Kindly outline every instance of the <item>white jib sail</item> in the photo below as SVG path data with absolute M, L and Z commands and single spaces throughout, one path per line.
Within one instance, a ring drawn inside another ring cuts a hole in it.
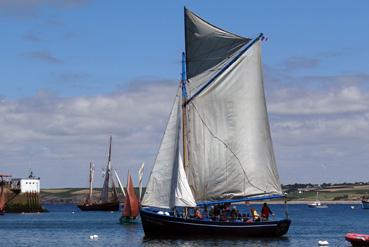
M 138 172 L 139 188 L 139 201 L 141 201 L 142 195 L 142 182 L 144 170 L 144 161 L 141 165 L 141 167 L 140 167 Z
M 126 192 L 125 194 L 124 188 L 118 175 L 118 174 L 114 168 L 113 169 L 114 173 L 118 183 L 122 192 L 124 196 L 125 198 L 126 196 Z
M 195 207 L 196 203 L 188 182 L 187 177 L 185 172 L 181 155 L 179 153 L 178 157 L 177 168 L 178 166 L 177 173 L 177 182 L 175 187 L 174 198 L 174 202 L 171 206 L 171 208 L 174 207 Z
M 180 101 L 179 96 L 180 90 L 179 90 L 172 108 L 165 132 L 153 167 L 150 175 L 145 194 L 142 201 L 142 205 L 163 208 L 172 208 L 176 205 L 175 195 L 177 184 L 177 178 L 180 177 L 179 181 L 183 181 L 182 177 L 177 175 L 179 168 L 179 148 L 180 118 Z M 183 204 L 187 201 L 191 201 L 191 199 L 186 199 L 187 194 L 183 194 L 181 200 Z
M 260 41 L 258 41 L 235 62 L 220 75 L 212 84 L 189 103 L 189 168 L 187 176 L 196 201 L 203 201 L 225 199 L 261 194 L 282 193 L 273 150 L 264 92 L 261 59 Z

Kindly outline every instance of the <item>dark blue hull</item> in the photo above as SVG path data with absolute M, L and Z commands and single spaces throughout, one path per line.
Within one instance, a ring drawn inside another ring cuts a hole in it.
M 119 211 L 119 203 L 117 200 L 116 202 L 98 203 L 91 204 L 87 204 L 77 205 L 80 210 L 85 211 Z
M 156 237 L 164 236 L 171 237 L 196 237 L 200 236 L 217 237 L 234 237 L 238 238 L 253 237 L 279 237 L 287 233 L 291 222 L 289 219 L 286 219 L 278 221 L 271 221 L 247 223 L 241 222 L 224 222 L 203 220 L 179 218 L 177 217 L 162 215 L 150 210 L 149 208 L 143 208 L 140 212 L 142 222 L 145 234 L 148 237 Z

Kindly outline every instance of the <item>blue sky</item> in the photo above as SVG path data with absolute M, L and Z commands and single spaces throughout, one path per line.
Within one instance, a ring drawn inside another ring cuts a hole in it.
M 183 6 L 187 7 L 208 21 L 222 28 L 252 38 L 262 31 L 269 40 L 263 44 L 263 58 L 266 90 L 276 156 L 283 183 L 369 180 L 362 174 L 368 174 L 368 141 L 366 125 L 369 121 L 369 47 L 369 1 L 186 1 L 109 1 L 69 0 L 0 0 L 0 113 L 0 153 L 3 158 L 0 162 L 0 171 L 20 176 L 32 169 L 43 177 L 45 187 L 83 186 L 89 160 L 94 158 L 101 168 L 105 163 L 108 135 L 112 134 L 115 142 L 117 169 L 124 175 L 128 169 L 137 170 L 140 162 L 145 161 L 150 170 L 180 74 L 180 57 L 184 49 Z M 53 172 L 69 177 L 66 182 Z M 350 165 L 357 171 L 350 172 Z
M 354 5 L 348 1 L 307 1 L 303 2 L 289 1 L 280 2 L 270 1 L 259 1 L 255 3 L 240 1 L 230 4 L 225 2 L 171 1 L 144 1 L 132 3 L 113 1 L 109 4 L 99 1 L 39 1 L 23 6 L 21 1 L 8 8 L 1 11 L 0 26 L 2 40 L 0 65 L 2 73 L 2 96 L 16 98 L 33 95 L 40 90 L 49 90 L 64 96 L 91 95 L 111 92 L 126 85 L 129 81 L 144 77 L 151 77 L 177 79 L 179 72 L 180 54 L 184 47 L 183 36 L 183 6 L 185 5 L 206 19 L 226 29 L 245 36 L 254 37 L 261 31 L 270 38 L 264 47 L 264 64 L 276 65 L 291 57 L 303 57 L 320 60 L 321 65 L 310 72 L 328 75 L 343 73 L 358 73 L 368 69 L 367 60 L 369 53 L 367 47 L 369 36 L 368 28 L 369 20 L 367 13 L 369 3 L 365 1 L 356 1 Z

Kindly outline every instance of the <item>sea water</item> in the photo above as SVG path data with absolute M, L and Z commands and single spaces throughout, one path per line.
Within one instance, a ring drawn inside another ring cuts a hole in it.
M 289 217 L 292 221 L 289 232 L 283 237 L 267 239 L 260 238 L 250 239 L 197 239 L 151 239 L 145 238 L 141 224 L 119 225 L 120 212 L 81 212 L 75 205 L 44 205 L 49 209 L 50 213 L 28 214 L 6 214 L 0 217 L 0 246 L 129 246 L 186 246 L 190 247 L 195 246 L 266 246 L 271 247 L 278 246 L 294 246 L 305 247 L 318 246 L 318 240 L 328 241 L 330 246 L 351 246 L 343 237 L 348 232 L 353 232 L 369 234 L 369 210 L 364 210 L 357 204 L 353 210 L 350 205 L 331 205 L 326 209 L 310 208 L 306 205 L 288 205 Z M 284 205 L 269 205 L 273 212 L 282 217 L 284 213 Z M 260 211 L 261 205 L 251 205 Z M 242 204 L 243 210 L 247 210 L 249 206 Z M 97 235 L 97 238 L 90 239 L 90 235 Z

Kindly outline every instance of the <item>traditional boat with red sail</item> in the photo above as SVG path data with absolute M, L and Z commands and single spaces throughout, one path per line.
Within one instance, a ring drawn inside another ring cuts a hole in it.
M 223 211 L 221 217 L 201 217 L 201 208 L 204 215 L 212 205 L 219 207 L 228 207 L 231 203 L 284 197 L 282 191 L 273 150 L 264 92 L 261 56 L 261 42 L 265 37 L 261 34 L 252 39 L 233 34 L 217 27 L 204 20 L 185 8 L 185 35 L 186 51 L 182 56 L 182 78 L 147 186 L 142 202 L 140 213 L 143 227 L 146 236 L 186 237 L 205 236 L 239 237 L 244 238 L 252 236 L 269 237 L 281 236 L 287 233 L 291 222 L 287 217 L 279 220 L 266 220 L 230 218 Z M 179 140 L 183 141 L 183 163 L 181 158 Z M 194 215 L 187 213 L 192 210 L 196 211 Z
M 122 211 L 122 215 L 120 219 L 120 223 L 123 224 L 129 223 L 133 223 L 137 222 L 137 218 L 139 214 L 139 201 L 135 192 L 131 175 L 129 173 L 127 181 L 127 191 L 125 199 L 124 207 Z

